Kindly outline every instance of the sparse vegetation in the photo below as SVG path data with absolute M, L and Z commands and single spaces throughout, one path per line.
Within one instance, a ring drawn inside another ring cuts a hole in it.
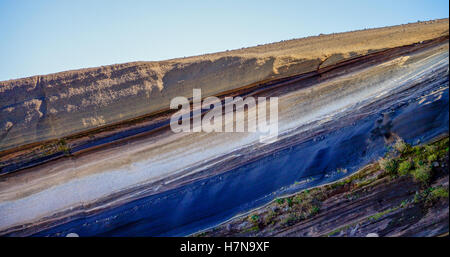
M 67 156 L 71 154 L 70 151 L 70 149 L 65 139 L 60 139 L 57 144 L 56 147 L 57 152 L 61 152 L 65 155 Z
M 411 175 L 416 181 L 422 183 L 424 187 L 428 184 L 432 176 L 433 170 L 433 164 L 443 158 L 448 152 L 448 138 L 442 140 L 434 144 L 426 145 L 422 146 L 420 145 L 412 147 L 399 138 L 391 149 L 383 159 L 382 157 L 379 161 L 380 168 L 392 177 Z
M 398 210 L 405 211 L 418 204 L 427 208 L 441 199 L 448 199 L 448 187 L 437 186 L 432 188 L 428 186 L 432 181 L 435 169 L 441 165 L 444 160 L 448 158 L 448 137 L 432 144 L 412 147 L 399 139 L 390 149 L 386 156 L 375 163 L 367 166 L 354 174 L 328 185 L 304 190 L 292 196 L 278 198 L 264 210 L 253 213 L 246 217 L 248 225 L 241 229 L 239 233 L 255 233 L 259 235 L 268 231 L 272 231 L 306 221 L 320 213 L 323 202 L 335 195 L 340 195 L 341 198 L 345 197 L 350 202 L 369 194 L 374 187 L 400 177 L 410 177 L 410 182 L 418 184 L 420 189 L 415 194 L 411 194 L 408 198 L 402 199 L 396 207 L 389 206 L 382 211 L 348 225 L 335 229 L 326 235 L 336 235 L 342 232 L 344 236 L 360 222 L 374 222 Z M 436 161 L 440 165 L 434 165 Z M 337 171 L 342 172 L 343 168 Z
M 448 187 L 438 186 L 436 187 L 430 187 L 420 192 L 416 192 L 415 196 L 414 197 L 414 203 L 420 203 L 422 202 L 429 205 L 430 204 L 439 200 L 440 199 L 448 198 L 449 196 Z
M 441 186 L 439 187 L 433 188 L 431 189 L 429 194 L 428 201 L 435 201 L 442 198 L 448 198 L 449 196 L 449 192 L 448 188 L 445 188 Z
M 374 220 L 375 221 L 392 212 L 398 209 L 400 207 L 393 207 L 395 208 L 391 208 L 381 212 L 375 214 L 369 217 L 368 219 Z

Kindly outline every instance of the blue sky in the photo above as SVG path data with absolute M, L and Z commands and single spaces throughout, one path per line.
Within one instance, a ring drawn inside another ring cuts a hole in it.
M 152 61 L 215 52 L 319 34 L 393 25 L 439 18 L 447 18 L 449 14 L 449 0 L 384 0 L 370 1 L 366 0 L 320 1 L 263 1 L 193 1 L 83 0 L 0 0 L 0 81 L 35 75 L 52 73 L 66 70 L 134 61 Z

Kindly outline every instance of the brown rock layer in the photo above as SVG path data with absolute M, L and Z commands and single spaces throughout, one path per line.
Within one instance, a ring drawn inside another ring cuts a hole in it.
M 172 98 L 178 96 L 191 97 L 193 88 L 201 88 L 203 96 L 215 95 L 222 92 L 273 79 L 312 71 L 344 60 L 389 48 L 410 44 L 448 35 L 448 19 L 383 28 L 304 38 L 226 52 L 158 62 L 137 62 L 77 70 L 0 82 L 0 151 L 35 142 L 62 137 L 97 127 L 114 123 L 167 109 Z

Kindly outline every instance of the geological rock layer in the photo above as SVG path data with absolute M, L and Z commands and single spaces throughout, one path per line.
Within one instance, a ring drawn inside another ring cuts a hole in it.
M 121 64 L 63 72 L 54 74 L 0 82 L 0 151 L 36 142 L 62 137 L 101 126 L 111 124 L 168 109 L 170 101 L 173 97 L 180 96 L 191 97 L 193 88 L 201 88 L 204 96 L 216 95 L 228 91 L 277 78 L 314 71 L 320 68 L 331 66 L 342 61 L 386 49 L 410 44 L 448 35 L 448 19 L 429 22 L 313 37 L 212 54 L 158 62 L 141 62 Z
M 246 49 L 161 62 L 135 63 L 80 70 L 2 82 L 0 88 L 2 130 L 0 160 L 6 172 L 0 172 L 0 235 L 39 236 L 64 236 L 70 233 L 86 236 L 187 235 L 218 224 L 269 202 L 276 197 L 340 179 L 381 157 L 393 138 L 400 137 L 413 145 L 448 133 L 448 85 L 448 19 L 437 21 L 300 39 Z M 204 95 L 275 96 L 279 98 L 279 137 L 272 142 L 260 143 L 258 133 L 174 133 L 167 125 L 167 110 L 171 98 L 177 96 L 192 97 L 192 88 L 202 88 Z M 44 140 L 66 137 L 51 152 Z M 64 152 L 54 159 L 45 159 L 56 152 Z M 147 114 L 149 119 L 129 121 Z M 80 132 L 86 133 L 79 137 L 67 137 Z M 104 126 L 104 130 L 86 131 Z M 33 165 L 19 166 L 32 160 Z M 336 172 L 345 168 L 346 174 Z

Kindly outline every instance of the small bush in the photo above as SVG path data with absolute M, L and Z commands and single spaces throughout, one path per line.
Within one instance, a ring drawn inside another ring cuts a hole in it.
M 424 184 L 427 184 L 429 181 L 431 177 L 431 167 L 428 165 L 419 165 L 413 172 L 412 170 L 412 174 L 415 180 Z
M 437 160 L 438 158 L 436 154 L 433 154 L 429 155 L 427 159 L 429 162 L 433 162 Z
M 314 215 L 318 213 L 319 213 L 320 209 L 320 207 L 315 205 L 314 207 L 313 205 L 310 211 L 310 215 Z
M 292 198 L 288 198 L 286 199 L 289 207 L 291 207 L 293 204 Z
M 399 138 L 395 141 L 394 147 L 398 152 L 404 154 L 402 153 L 406 153 L 409 147 L 403 139 Z
M 388 173 L 392 175 L 396 173 L 398 164 L 397 165 L 397 161 L 389 158 L 381 158 L 379 161 L 380 168 Z
M 422 146 L 418 145 L 419 146 L 414 146 L 412 149 L 414 156 L 416 156 L 416 158 L 421 158 L 425 152 L 424 148 Z
M 62 139 L 60 139 L 57 143 L 56 147 L 56 151 L 59 152 L 65 153 L 64 154 L 64 155 L 69 156 L 70 154 L 70 148 L 67 144 L 66 140 Z
M 429 199 L 432 200 L 436 200 L 440 198 L 448 198 L 449 196 L 449 194 L 448 189 L 441 187 L 436 187 L 438 188 L 433 188 L 431 192 L 430 191 Z
M 438 150 L 438 146 L 432 145 L 427 145 L 423 148 L 425 148 L 425 150 L 428 154 L 432 154 L 436 152 Z
M 250 216 L 249 220 L 254 226 L 258 226 L 260 222 L 260 217 L 257 215 L 254 215 Z
M 284 198 L 278 198 L 277 200 L 276 198 L 276 203 L 280 205 L 284 204 L 285 200 Z
M 398 167 L 398 171 L 399 175 L 403 176 L 408 174 L 411 169 L 412 169 L 412 165 L 411 161 L 407 160 L 402 162 L 401 162 Z

